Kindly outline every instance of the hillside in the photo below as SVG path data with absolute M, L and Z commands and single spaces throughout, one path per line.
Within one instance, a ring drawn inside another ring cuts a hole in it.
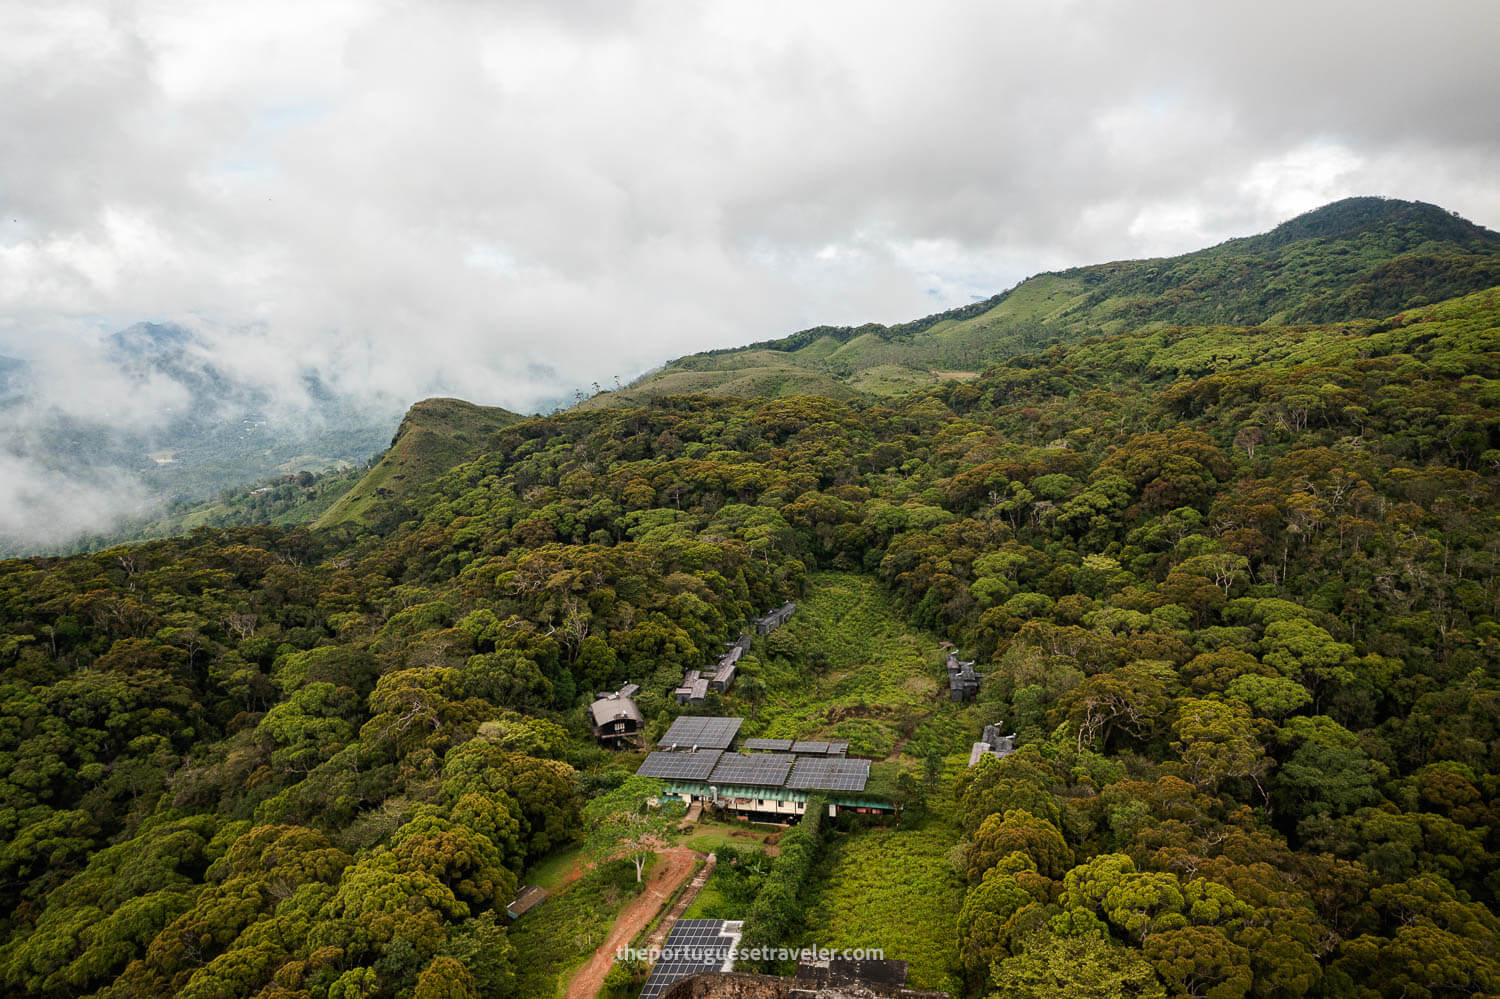
M 689 396 L 532 418 L 444 398 L 414 405 L 385 456 L 319 525 L 213 527 L 79 556 L 0 560 L 0 988 L 6 995 L 255 999 L 545 999 L 558 993 L 636 899 L 661 886 L 610 855 L 608 803 L 637 788 L 661 800 L 666 784 L 634 781 L 645 752 L 601 746 L 590 727 L 593 693 L 634 682 L 647 746 L 685 713 L 742 716 L 746 736 L 846 739 L 882 812 L 813 808 L 790 830 L 713 815 L 663 836 L 720 857 L 694 912 L 744 922 L 746 939 L 778 946 L 877 947 L 956 999 L 1103 995 L 1403 999 L 1500 993 L 1500 286 L 1384 313 L 1288 324 L 1153 323 L 1008 356 L 976 375 L 887 398 Z M 752 641 L 731 687 L 687 708 L 673 690 L 766 610 L 797 601 L 787 624 Z M 975 662 L 984 679 L 972 703 L 948 699 L 942 642 Z M 1015 736 L 1015 752 L 970 763 L 969 745 L 993 722 Z M 520 884 L 544 884 L 553 896 L 512 924 L 505 910 Z M 274 516 L 323 499 L 314 481 L 279 493 Z M 1232 252 L 1278 254 L 1310 238 L 1299 228 Z
M 500 407 L 483 407 L 455 399 L 437 398 L 415 403 L 404 417 L 388 449 L 368 472 L 315 521 L 321 528 L 349 522 L 372 523 L 382 517 L 401 510 L 402 504 L 412 497 L 417 487 L 476 453 L 489 435 L 524 418 Z
M 290 526 L 312 523 L 359 482 L 375 459 L 363 465 L 340 465 L 318 472 L 306 470 L 223 490 L 218 495 L 202 500 L 176 499 L 142 517 L 126 520 L 106 535 L 82 535 L 50 554 L 72 554 L 99 550 L 137 541 L 178 536 L 203 527 L 222 528 L 263 524 Z
M 584 403 L 584 408 L 635 404 L 657 395 L 696 392 L 739 397 L 809 393 L 846 397 L 852 392 L 887 398 L 921 386 L 968 378 L 989 364 L 1045 345 L 1153 326 L 1196 324 L 1289 324 L 1384 316 L 1405 307 L 1430 303 L 1500 284 L 1500 236 L 1430 204 L 1374 198 L 1350 198 L 1299 216 L 1262 235 L 1237 239 L 1180 257 L 1117 262 L 1040 274 L 985 301 L 897 326 L 820 327 L 739 349 L 711 351 L 678 359 L 616 393 L 604 393 Z

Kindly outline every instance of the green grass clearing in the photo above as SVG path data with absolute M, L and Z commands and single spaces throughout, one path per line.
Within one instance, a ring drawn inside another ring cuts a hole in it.
M 581 863 L 583 858 L 583 849 L 581 845 L 576 845 L 553 852 L 527 869 L 523 883 L 537 885 L 545 889 L 550 893 L 558 890 L 565 882 L 569 873 L 575 865 Z
M 677 839 L 680 843 L 694 850 L 705 853 L 715 852 L 727 846 L 737 850 L 750 849 L 763 849 L 767 838 L 774 837 L 785 831 L 783 827 L 771 824 L 731 822 L 731 823 L 700 820 L 690 833 L 683 834 Z
M 743 736 L 848 739 L 851 753 L 881 759 L 922 760 L 930 751 L 946 755 L 966 751 L 984 725 L 979 708 L 952 704 L 947 698 L 938 636 L 911 626 L 901 619 L 875 579 L 858 573 L 821 572 L 810 575 L 806 596 L 787 625 L 756 643 L 754 661 L 747 661 L 743 675 L 759 677 L 765 688 L 764 698 L 753 704 L 733 692 L 726 700 L 726 711 L 746 716 Z
M 808 908 L 806 945 L 839 950 L 879 948 L 887 958 L 909 961 L 911 987 L 947 990 L 955 996 L 962 993 L 955 926 L 964 895 L 964 885 L 947 857 L 961 836 L 958 829 L 937 816 L 920 825 L 905 829 L 866 829 L 832 837 L 815 894 Z

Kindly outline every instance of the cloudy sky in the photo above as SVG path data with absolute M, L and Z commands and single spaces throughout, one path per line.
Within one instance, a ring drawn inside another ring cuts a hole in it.
M 1499 3 L 1474 2 L 1019 2 L 1001 3 L 753 2 L 260 0 L 239 4 L 159 0 L 10 0 L 0 8 L 0 354 L 45 359 L 74 378 L 55 387 L 60 403 L 84 409 L 109 396 L 108 372 L 86 362 L 99 336 L 141 320 L 177 320 L 203 332 L 221 363 L 275 387 L 314 367 L 350 388 L 404 401 L 440 392 L 528 411 L 589 382 L 631 377 L 672 356 L 784 334 L 817 323 L 899 322 L 992 294 L 1041 269 L 1188 250 L 1256 231 L 1342 195 L 1374 193 L 1430 201 L 1500 229 Z M 133 418 L 152 420 L 152 398 L 131 390 Z

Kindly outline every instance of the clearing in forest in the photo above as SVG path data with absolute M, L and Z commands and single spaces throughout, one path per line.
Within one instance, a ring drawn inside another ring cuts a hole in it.
M 958 829 L 935 815 L 914 828 L 862 830 L 830 836 L 825 859 L 807 911 L 807 946 L 841 950 L 879 948 L 887 958 L 909 961 L 911 987 L 946 990 L 957 996 L 963 991 L 957 972 L 959 959 L 955 927 L 964 896 L 964 885 L 948 856 L 961 837 Z
M 965 752 L 985 724 L 978 708 L 951 704 L 942 678 L 940 637 L 911 625 L 901 618 L 877 580 L 867 575 L 845 572 L 817 572 L 809 577 L 806 593 L 790 621 L 771 635 L 757 639 L 741 676 L 760 679 L 764 692 L 752 701 L 738 688 L 728 700 L 726 713 L 743 714 L 747 720 L 741 734 L 779 738 L 848 739 L 851 753 L 882 760 L 899 756 L 918 761 L 933 751 L 945 756 Z

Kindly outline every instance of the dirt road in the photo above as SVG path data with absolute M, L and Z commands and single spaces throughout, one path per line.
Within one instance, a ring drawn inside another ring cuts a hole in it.
M 649 877 L 646 888 L 626 906 L 617 919 L 607 939 L 569 983 L 566 999 L 594 999 L 614 962 L 616 950 L 628 944 L 655 916 L 665 902 L 688 877 L 700 856 L 686 847 L 673 847 L 658 854 L 660 861 Z

